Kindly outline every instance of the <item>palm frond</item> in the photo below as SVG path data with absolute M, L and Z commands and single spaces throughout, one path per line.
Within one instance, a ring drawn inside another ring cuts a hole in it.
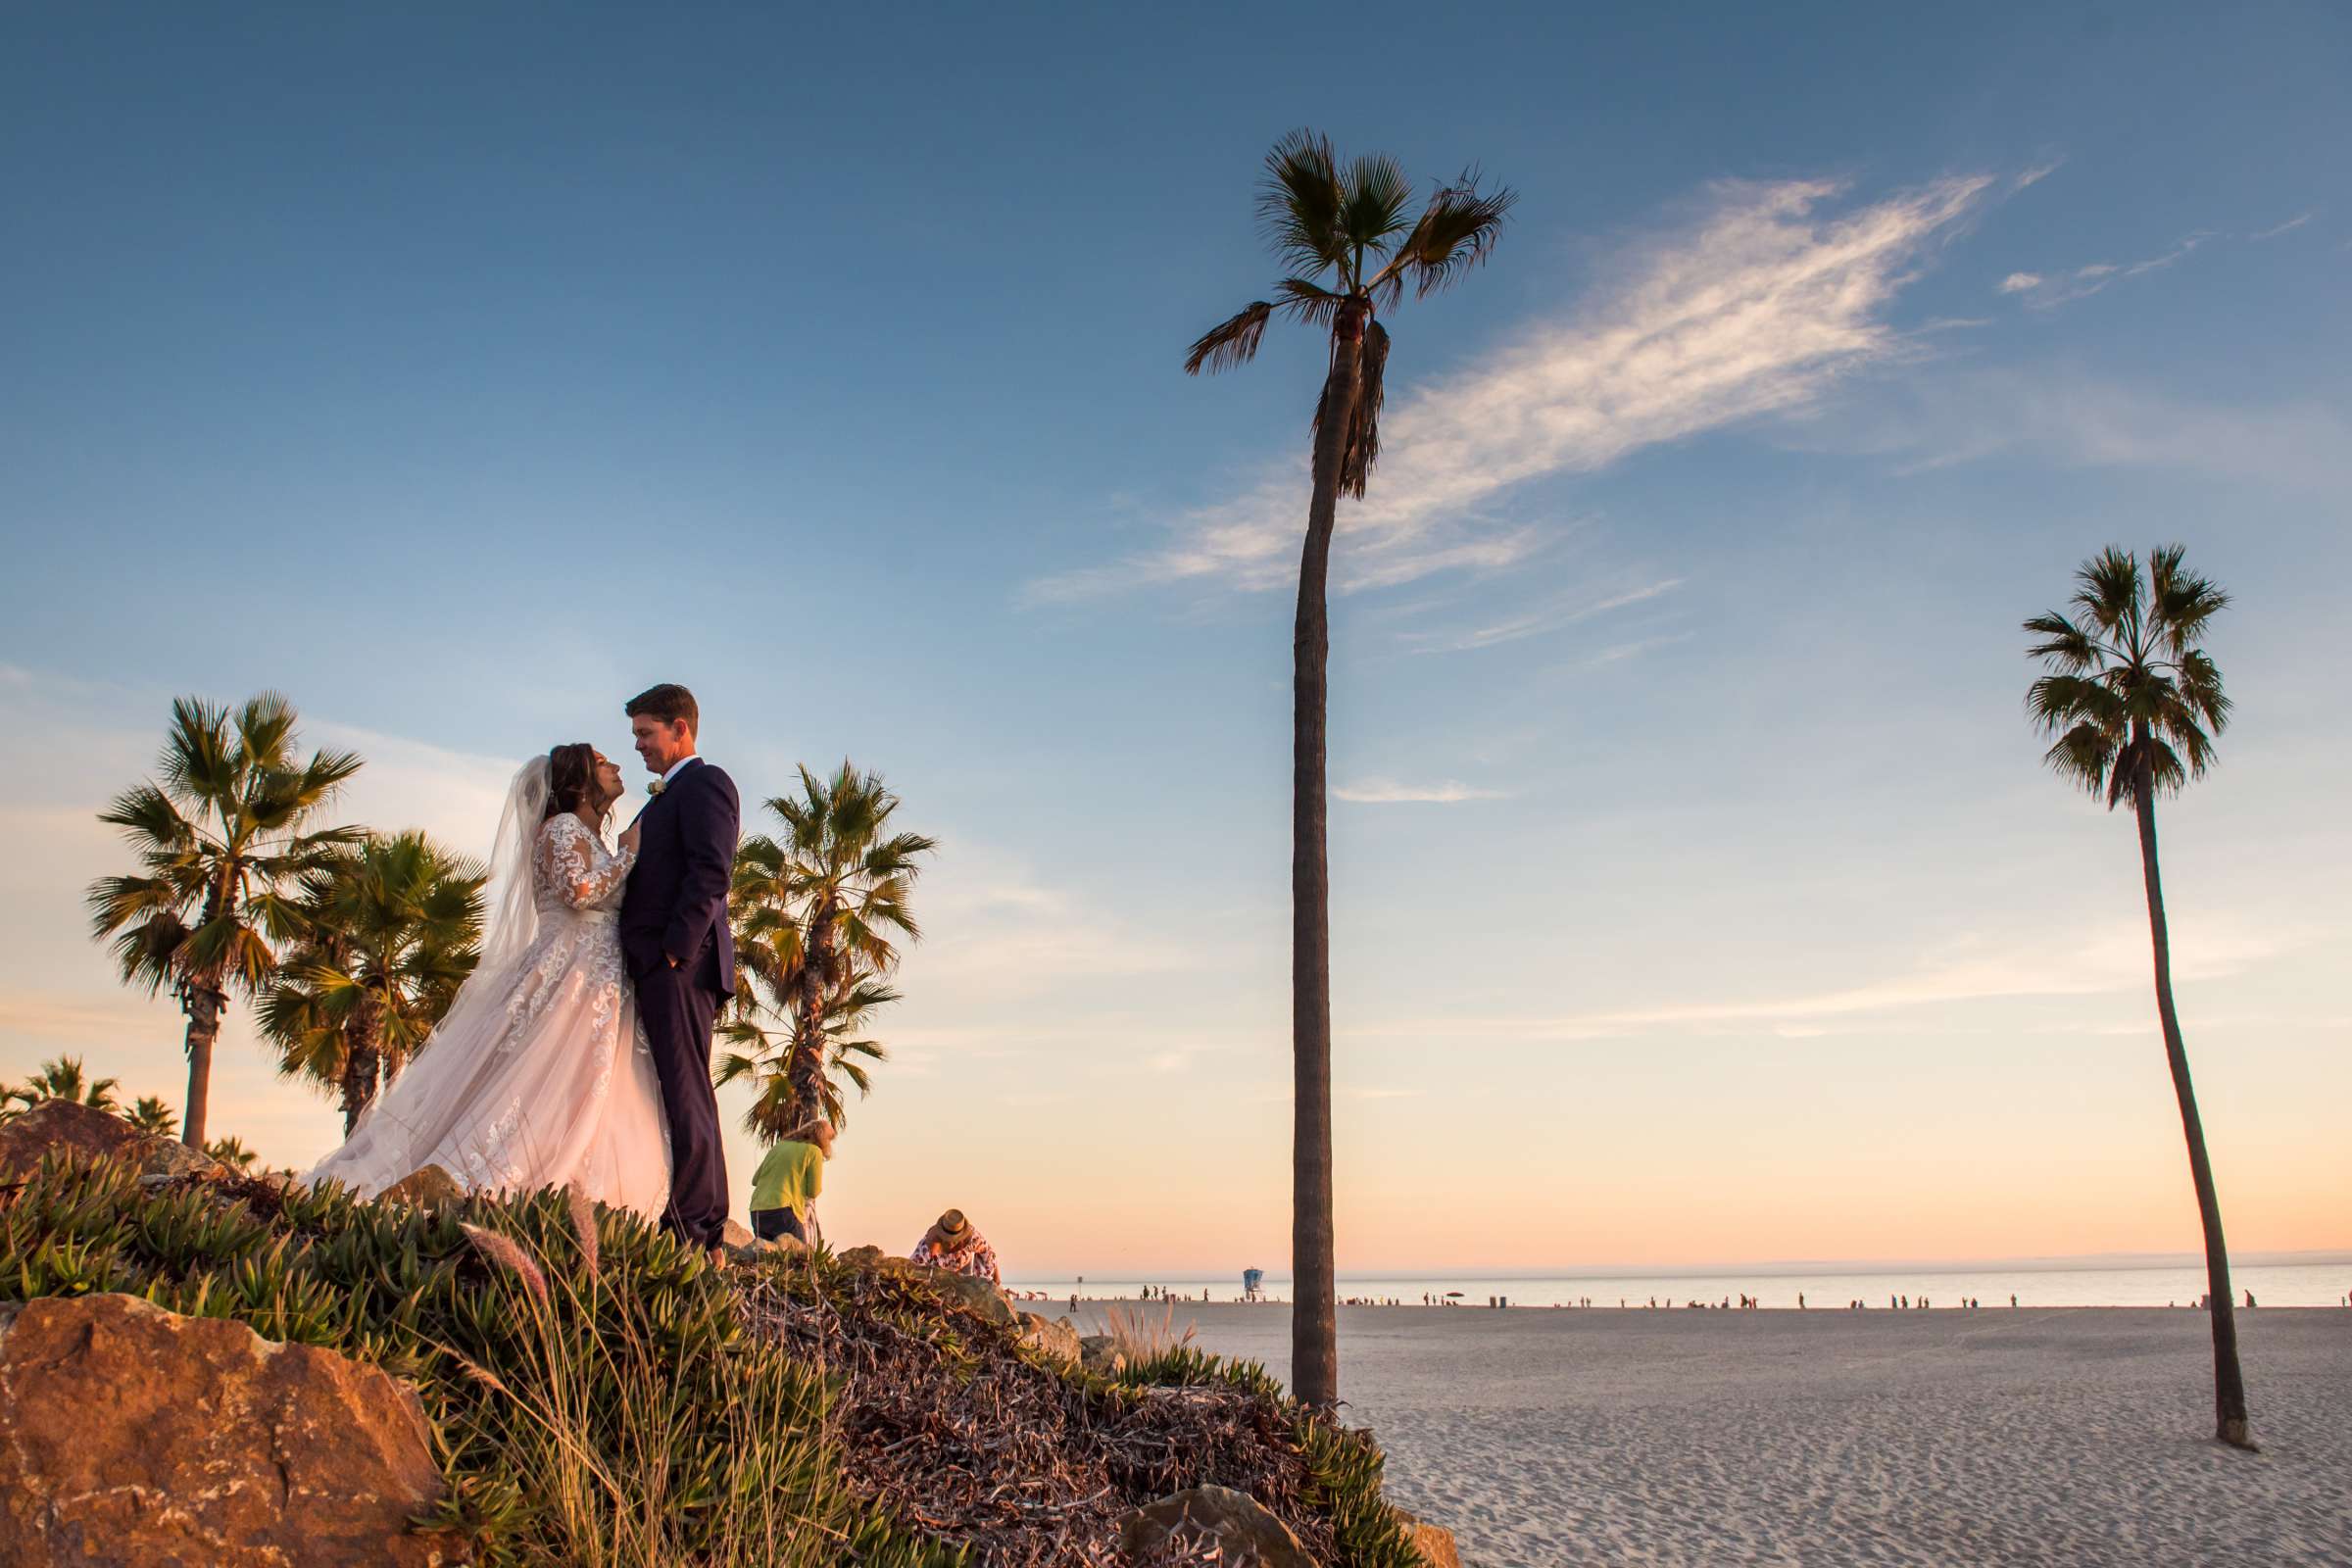
M 1285 135 L 1269 152 L 1257 201 L 1260 232 L 1283 262 L 1311 275 L 1327 268 L 1344 267 L 1347 247 L 1342 216 L 1346 201 L 1332 145 L 1326 137 L 1302 128 Z
M 1508 186 L 1482 193 L 1479 172 L 1470 169 L 1453 183 L 1436 190 L 1408 236 L 1396 249 L 1391 260 L 1375 283 L 1376 294 L 1385 286 L 1387 304 L 1394 306 L 1407 278 L 1413 282 L 1417 298 L 1447 287 L 1488 259 L 1518 197 Z
M 1188 351 L 1184 367 L 1186 374 L 1217 373 L 1250 362 L 1257 352 L 1274 307 L 1267 301 L 1254 302 L 1196 339 Z

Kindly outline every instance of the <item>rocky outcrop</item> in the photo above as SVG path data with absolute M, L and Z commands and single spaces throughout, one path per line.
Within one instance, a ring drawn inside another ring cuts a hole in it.
M 0 1181 L 27 1176 L 48 1152 L 111 1157 L 136 1167 L 143 1176 L 170 1177 L 218 1172 L 222 1167 L 203 1153 L 174 1140 L 139 1131 L 123 1119 L 109 1112 L 61 1099 L 48 1099 L 0 1126 Z
M 407 1535 L 406 1523 L 435 1500 L 443 1486 L 426 1422 L 414 1391 L 381 1370 L 320 1348 L 264 1341 L 239 1322 L 174 1315 L 133 1297 L 107 1296 L 30 1300 L 0 1325 L 0 1568 L 50 1568 L 54 1565 L 217 1565 L 220 1568 L 341 1568 L 357 1562 L 421 1568 L 460 1560 L 431 1538 Z
M 1051 1320 L 1039 1314 L 1020 1310 L 1018 1317 L 1022 1329 L 1020 1343 L 1052 1358 L 1070 1364 L 1080 1363 L 1082 1356 L 1081 1343 L 1074 1327 L 1066 1317 Z
M 464 1186 L 440 1164 L 429 1164 L 407 1175 L 379 1195 L 379 1201 L 403 1203 L 418 1207 L 435 1208 L 460 1202 L 466 1196 Z
M 1393 1510 L 1427 1568 L 1464 1568 L 1454 1538 L 1450 1530 L 1422 1520 L 1406 1509 L 1397 1508 Z
M 1126 1370 L 1127 1359 L 1114 1338 L 1106 1335 L 1084 1336 L 1080 1341 L 1080 1363 L 1085 1370 L 1108 1377 L 1115 1377 Z
M 1282 1520 L 1245 1494 L 1218 1486 L 1203 1486 L 1167 1496 L 1129 1515 L 1121 1526 L 1121 1547 L 1132 1564 L 1214 1562 L 1232 1568 L 1316 1568 L 1311 1556 Z
M 909 1259 L 883 1253 L 879 1249 L 870 1245 L 850 1250 L 840 1254 L 842 1261 L 863 1269 L 920 1279 L 945 1296 L 992 1323 L 1020 1332 L 1024 1328 L 1019 1315 L 1004 1293 L 988 1280 L 919 1264 Z

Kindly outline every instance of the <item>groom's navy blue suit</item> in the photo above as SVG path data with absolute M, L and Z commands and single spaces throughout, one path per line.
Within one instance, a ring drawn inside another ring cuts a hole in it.
M 635 984 L 637 1005 L 657 1069 L 671 1142 L 672 1179 L 667 1222 L 685 1241 L 707 1247 L 719 1245 L 729 1205 L 717 1106 L 710 1074 L 712 1031 L 717 1009 L 735 987 L 734 950 L 726 907 L 740 826 L 739 796 L 729 777 L 717 768 L 695 758 L 676 773 L 642 814 L 639 859 L 629 878 L 619 913 L 619 939 Z

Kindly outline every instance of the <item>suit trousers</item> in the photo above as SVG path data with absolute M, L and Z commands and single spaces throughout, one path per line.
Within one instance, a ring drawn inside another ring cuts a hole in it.
M 636 1004 L 655 1064 L 670 1137 L 672 1172 L 669 1203 L 665 1223 L 692 1246 L 712 1247 L 720 1245 L 729 1205 L 719 1116 L 710 1068 L 713 1024 L 722 999 L 692 973 L 662 965 L 636 977 Z

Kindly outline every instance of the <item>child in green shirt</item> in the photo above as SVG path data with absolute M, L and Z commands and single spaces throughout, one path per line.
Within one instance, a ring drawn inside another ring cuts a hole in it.
M 811 1240 L 811 1206 L 821 1191 L 823 1162 L 830 1157 L 835 1129 L 826 1121 L 813 1120 L 771 1148 L 755 1173 L 750 1208 L 751 1227 L 760 1240 L 773 1242 L 789 1236 L 806 1245 Z

